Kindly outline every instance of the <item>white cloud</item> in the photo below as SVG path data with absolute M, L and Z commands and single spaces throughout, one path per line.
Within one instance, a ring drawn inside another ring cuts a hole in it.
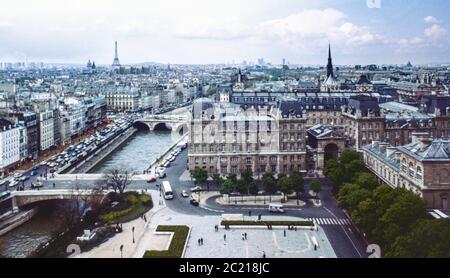
M 441 26 L 437 24 L 433 24 L 433 25 L 425 29 L 424 32 L 425 37 L 434 38 L 438 38 L 446 35 L 447 31 Z
M 367 27 L 357 25 L 347 20 L 347 16 L 340 11 L 333 9 L 325 9 L 323 10 L 307 10 L 279 19 L 266 22 L 261 25 L 258 34 L 268 40 L 279 40 L 287 45 L 295 48 L 302 47 L 313 49 L 321 48 L 330 41 L 333 45 L 344 46 L 349 50 L 364 45 L 383 40 L 383 36 L 371 33 Z
M 439 20 L 432 16 L 428 16 L 424 18 L 424 22 L 428 24 L 439 23 Z

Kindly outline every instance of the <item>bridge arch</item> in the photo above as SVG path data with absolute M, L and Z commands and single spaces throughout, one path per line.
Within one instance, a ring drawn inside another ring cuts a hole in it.
M 183 135 L 187 133 L 188 131 L 188 125 L 185 123 L 181 124 L 179 124 L 176 129 L 175 132 L 181 135 Z
M 138 121 L 136 121 L 133 126 L 137 129 L 139 130 L 150 131 L 152 130 L 152 127 L 148 124 L 144 122 Z
M 155 123 L 153 127 L 153 131 L 170 131 L 172 130 L 172 126 L 168 123 L 160 122 L 159 123 Z

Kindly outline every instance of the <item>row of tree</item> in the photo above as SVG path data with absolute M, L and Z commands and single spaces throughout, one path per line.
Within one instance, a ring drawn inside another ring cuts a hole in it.
M 289 176 L 281 174 L 276 179 L 272 174 L 268 173 L 264 174 L 261 180 L 262 185 L 265 193 L 272 195 L 281 192 L 286 196 L 296 192 L 297 200 L 298 203 L 300 194 L 305 192 L 304 181 L 302 175 L 298 172 L 292 172 Z M 259 183 L 255 180 L 251 171 L 244 171 L 239 179 L 233 173 L 224 179 L 220 174 L 213 174 L 212 177 L 213 182 L 217 185 L 221 194 L 225 194 L 238 193 L 244 195 L 258 195 L 259 191 Z M 208 174 L 206 170 L 201 168 L 196 168 L 192 174 L 196 185 L 204 185 L 208 179 Z M 312 184 L 312 190 L 318 193 L 321 189 L 319 180 L 314 180 Z
M 425 203 L 421 198 L 412 192 L 402 188 L 393 189 L 386 185 L 380 185 L 376 176 L 361 168 L 361 163 L 358 152 L 345 151 L 340 159 L 328 161 L 324 173 L 337 185 L 339 205 L 347 210 L 356 226 L 365 234 L 368 239 L 381 246 L 384 257 L 450 257 L 450 220 L 440 220 L 432 219 L 427 215 Z M 337 174 L 341 172 L 341 177 Z

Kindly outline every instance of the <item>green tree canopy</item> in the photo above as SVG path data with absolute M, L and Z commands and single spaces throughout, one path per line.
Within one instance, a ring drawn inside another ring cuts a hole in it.
M 223 194 L 230 194 L 234 191 L 233 190 L 234 185 L 232 180 L 230 179 L 226 179 L 222 184 L 220 188 L 220 193 Z
M 321 185 L 319 180 L 317 179 L 313 179 L 312 183 L 311 184 L 311 190 L 316 193 L 319 193 L 321 190 Z
M 407 234 L 413 227 L 417 220 L 426 218 L 426 209 L 424 201 L 420 197 L 409 191 L 405 191 L 397 197 L 395 201 L 386 211 L 380 220 L 382 225 L 384 225 L 383 242 L 386 247 L 393 244 L 397 237 Z
M 194 184 L 198 185 L 202 185 L 207 182 L 208 177 L 208 173 L 205 169 L 201 168 L 195 168 L 193 172 Z
M 292 194 L 293 190 L 293 185 L 292 187 L 291 180 L 286 176 L 285 176 L 278 180 L 278 187 L 282 193 L 283 192 L 285 195 L 285 197 L 290 194 Z
M 270 194 L 275 194 L 278 190 L 277 182 L 276 181 L 272 175 L 268 173 L 267 173 L 263 176 L 262 180 L 264 188 L 265 191 Z
M 371 191 L 375 189 L 375 188 L 379 186 L 379 183 L 377 178 L 374 174 L 366 172 L 359 172 L 361 173 L 357 173 L 354 177 L 352 183 L 359 185 L 360 187 Z
M 450 258 L 450 219 L 420 219 L 414 226 L 410 232 L 397 238 L 390 250 L 386 253 L 386 257 L 401 258 Z

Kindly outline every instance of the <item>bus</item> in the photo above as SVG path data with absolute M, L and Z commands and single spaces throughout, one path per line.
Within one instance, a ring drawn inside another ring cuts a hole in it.
M 167 181 L 163 181 L 162 184 L 161 188 L 164 198 L 167 200 L 173 199 L 173 192 L 169 182 Z

